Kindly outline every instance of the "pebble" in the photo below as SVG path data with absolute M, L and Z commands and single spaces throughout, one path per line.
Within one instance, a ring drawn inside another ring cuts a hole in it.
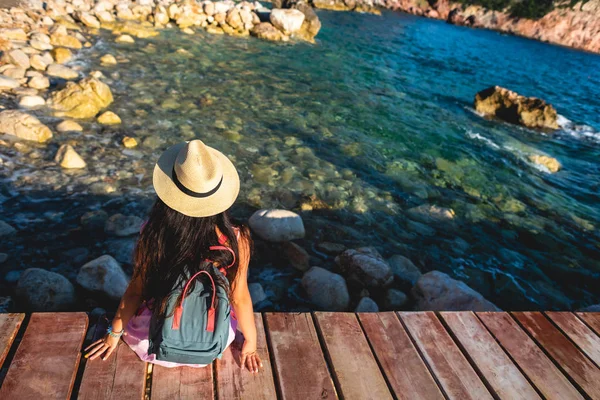
M 137 146 L 138 144 L 137 140 L 135 138 L 126 136 L 126 137 L 123 138 L 122 143 L 126 148 L 133 148 Z
M 48 66 L 46 71 L 48 76 L 60 78 L 67 80 L 71 80 L 79 78 L 79 73 L 70 68 L 60 64 L 52 64 Z
M 355 312 L 359 313 L 362 312 L 379 312 L 379 308 L 376 302 L 369 297 L 362 297 L 357 306 L 355 310 Z
M 43 76 L 34 76 L 29 79 L 28 83 L 27 83 L 30 88 L 39 89 L 45 89 L 49 87 L 50 86 L 50 82 L 48 78 Z
M 117 62 L 116 58 L 112 55 L 110 54 L 106 54 L 100 58 L 101 63 L 104 65 L 116 65 L 117 63 Z
M 23 96 L 19 98 L 19 107 L 26 108 L 34 108 L 44 106 L 46 102 L 45 101 L 41 96 L 31 96 L 27 95 L 29 96 Z
M 107 111 L 98 116 L 97 120 L 100 124 L 107 125 L 114 125 L 121 124 L 122 121 L 118 115 L 111 111 Z
M 83 130 L 82 126 L 78 123 L 74 121 L 70 120 L 64 120 L 56 126 L 56 130 L 59 132 L 79 132 L 83 131 Z
M 130 44 L 135 42 L 135 40 L 129 35 L 119 35 L 115 40 L 116 43 L 125 43 Z
M 86 167 L 86 163 L 81 157 L 74 149 L 71 145 L 65 144 L 60 147 L 55 156 L 54 160 L 58 164 L 63 168 L 68 169 L 80 169 Z

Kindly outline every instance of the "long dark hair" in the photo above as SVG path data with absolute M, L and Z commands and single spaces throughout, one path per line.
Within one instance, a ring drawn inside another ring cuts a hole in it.
M 169 207 L 162 200 L 157 199 L 150 212 L 148 220 L 140 235 L 135 251 L 134 260 L 134 277 L 142 279 L 142 297 L 156 317 L 164 317 L 168 300 L 174 288 L 200 270 L 205 270 L 211 274 L 216 284 L 221 285 L 231 296 L 231 286 L 235 281 L 239 267 L 239 244 L 234 227 L 239 229 L 241 239 L 251 244 L 248 228 L 244 226 L 236 227 L 232 222 L 227 212 L 208 217 L 189 217 Z M 204 261 L 210 258 L 216 265 L 227 266 L 232 262 L 232 255 L 227 251 L 210 251 L 209 247 L 219 244 L 215 226 L 228 238 L 228 245 L 236 255 L 235 263 L 226 271 L 226 279 L 214 269 L 213 264 Z

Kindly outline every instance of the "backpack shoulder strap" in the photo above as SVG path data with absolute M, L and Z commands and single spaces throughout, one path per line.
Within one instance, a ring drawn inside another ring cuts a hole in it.
M 206 274 L 209 278 L 211 282 L 212 288 L 212 293 L 211 304 L 208 313 L 206 331 L 214 332 L 215 316 L 215 306 L 216 286 L 213 277 L 206 271 L 199 271 L 190 278 L 187 282 L 182 293 L 181 300 L 179 304 L 174 311 L 174 315 L 171 328 L 174 330 L 178 330 L 180 327 L 181 319 L 183 311 L 185 297 L 190 285 L 193 280 L 202 274 Z

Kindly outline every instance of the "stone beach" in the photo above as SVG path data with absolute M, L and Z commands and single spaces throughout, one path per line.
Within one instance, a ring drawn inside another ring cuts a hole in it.
M 473 261 L 454 263 L 455 275 L 447 275 L 449 259 L 460 259 L 479 244 L 461 238 L 461 227 L 481 223 L 484 231 L 501 219 L 506 243 L 526 237 L 538 247 L 553 246 L 554 235 L 566 225 L 570 231 L 597 235 L 596 225 L 572 213 L 547 211 L 552 217 L 525 218 L 525 210 L 540 205 L 514 198 L 509 191 L 498 187 L 488 193 L 477 185 L 485 178 L 470 161 L 423 155 L 422 164 L 383 156 L 374 147 L 360 146 L 352 131 L 332 128 L 340 119 L 334 101 L 314 107 L 331 107 L 328 113 L 300 112 L 281 100 L 316 90 L 331 91 L 327 83 L 305 83 L 301 74 L 293 84 L 273 75 L 271 84 L 285 96 L 279 99 L 258 90 L 262 80 L 231 58 L 220 60 L 184 43 L 209 46 L 226 39 L 232 53 L 252 50 L 261 63 L 260 54 L 247 41 L 270 40 L 269 46 L 318 46 L 319 17 L 307 3 L 275 4 L 272 10 L 256 2 L 63 0 L 0 10 L 0 135 L 0 262 L 2 299 L 10 295 L 8 310 L 89 310 L 116 305 L 132 273 L 132 255 L 137 235 L 152 201 L 151 172 L 156 157 L 171 144 L 197 137 L 224 151 L 238 167 L 242 181 L 240 200 L 232 209 L 233 216 L 252 228 L 255 249 L 250 276 L 252 299 L 257 309 L 361 311 L 394 310 L 496 310 L 502 308 L 569 308 L 591 304 L 593 295 L 582 293 L 572 302 L 555 282 L 564 274 L 561 267 L 549 274 L 507 249 L 493 249 L 511 265 L 527 265 L 529 281 L 471 265 Z M 565 168 L 552 155 L 529 151 L 520 156 L 519 164 L 539 166 L 556 175 Z M 558 129 L 556 110 L 542 101 L 540 113 L 532 110 L 534 123 L 515 122 L 533 129 Z M 556 264 L 565 265 L 575 258 L 587 266 L 598 264 L 572 246 Z M 312 137 L 332 145 L 351 162 L 340 166 Z M 459 187 L 472 199 L 441 200 L 449 187 Z M 271 117 L 278 130 L 252 121 L 261 114 Z M 588 269 L 578 268 L 576 280 L 599 279 Z M 184 89 L 205 75 L 210 76 L 211 86 L 194 85 L 194 92 Z M 361 178 L 372 168 L 384 185 Z M 352 10 L 378 14 L 376 6 L 368 3 Z M 474 105 L 477 112 L 510 122 L 497 111 L 486 112 Z M 145 63 L 161 52 L 167 56 L 161 62 Z M 356 101 L 366 114 L 372 103 Z M 234 77 L 242 76 L 252 85 L 242 86 Z M 225 94 L 245 100 L 231 104 Z M 433 170 L 427 182 L 418 179 Z M 402 195 L 389 186 L 401 187 Z M 507 299 L 518 292 L 515 302 Z

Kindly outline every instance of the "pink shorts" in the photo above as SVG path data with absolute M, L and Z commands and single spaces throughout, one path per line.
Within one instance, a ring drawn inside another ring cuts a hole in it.
M 208 364 L 182 364 L 158 360 L 156 360 L 156 354 L 148 354 L 149 342 L 149 329 L 152 312 L 143 304 L 139 311 L 130 320 L 125 330 L 125 335 L 123 335 L 123 339 L 138 356 L 143 361 L 170 368 L 184 366 L 199 368 L 204 367 Z M 226 348 L 232 343 L 235 338 L 235 334 L 237 327 L 237 322 L 232 314 L 231 325 L 229 331 L 229 336 Z

